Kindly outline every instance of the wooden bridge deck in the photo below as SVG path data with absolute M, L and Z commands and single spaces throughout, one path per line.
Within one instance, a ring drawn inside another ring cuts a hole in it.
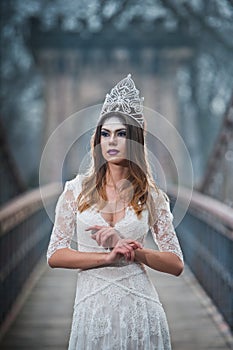
M 0 349 L 5 350 L 63 350 L 67 349 L 69 336 L 76 283 L 76 271 L 63 269 L 51 269 L 45 265 L 45 261 L 41 264 L 43 272 L 28 297 L 16 319 L 5 335 L 0 343 Z M 171 335 L 173 350 L 218 350 L 233 349 L 232 337 L 221 318 L 208 298 L 187 267 L 185 267 L 185 271 L 179 278 L 164 274 L 148 269 L 151 277 L 156 286 L 167 314 Z

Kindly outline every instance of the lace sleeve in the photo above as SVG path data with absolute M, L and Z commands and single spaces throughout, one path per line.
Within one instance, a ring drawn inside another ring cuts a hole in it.
M 153 211 L 153 220 L 154 224 L 150 227 L 152 234 L 153 238 L 159 249 L 161 251 L 171 252 L 175 254 L 183 261 L 183 255 L 181 249 L 173 224 L 173 216 L 170 209 L 169 199 L 165 193 L 161 190 L 159 190 L 159 194 L 152 193 L 155 203 L 155 207 Z
M 66 182 L 65 185 L 64 190 L 60 196 L 56 205 L 55 214 L 55 219 L 47 251 L 47 263 L 49 258 L 54 254 L 56 250 L 63 248 L 70 247 L 71 239 L 75 232 L 76 219 L 76 203 L 75 199 L 77 198 L 76 194 L 77 190 L 80 186 L 80 174 L 75 179 Z

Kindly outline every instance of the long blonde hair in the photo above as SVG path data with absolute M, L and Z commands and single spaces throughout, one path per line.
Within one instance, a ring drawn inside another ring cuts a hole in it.
M 107 201 L 107 197 L 105 188 L 106 182 L 106 174 L 108 167 L 108 165 L 102 154 L 100 146 L 102 124 L 109 118 L 113 116 L 119 118 L 126 127 L 126 137 L 131 140 L 136 141 L 127 143 L 127 158 L 129 174 L 127 180 L 130 181 L 133 191 L 133 195 L 130 201 L 130 204 L 139 218 L 141 217 L 141 213 L 145 206 L 146 205 L 149 212 L 149 222 L 152 223 L 153 219 L 151 215 L 154 205 L 151 194 L 152 189 L 158 192 L 158 188 L 152 177 L 147 155 L 147 149 L 144 136 L 145 130 L 138 126 L 131 117 L 121 112 L 111 112 L 104 115 L 99 121 L 91 140 L 91 145 L 92 163 L 85 176 L 82 182 L 82 190 L 77 199 L 77 208 L 80 213 L 95 205 L 104 201 Z

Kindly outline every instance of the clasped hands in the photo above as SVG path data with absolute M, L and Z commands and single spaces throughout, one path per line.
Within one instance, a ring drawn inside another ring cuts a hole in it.
M 92 230 L 94 233 L 91 234 L 92 239 L 96 240 L 97 244 L 105 248 L 113 248 L 109 255 L 109 262 L 114 262 L 118 260 L 123 256 L 128 261 L 134 261 L 135 255 L 135 250 L 142 247 L 141 243 L 132 239 L 127 239 L 121 238 L 118 231 L 114 227 L 106 226 L 94 225 L 87 228 L 86 231 Z

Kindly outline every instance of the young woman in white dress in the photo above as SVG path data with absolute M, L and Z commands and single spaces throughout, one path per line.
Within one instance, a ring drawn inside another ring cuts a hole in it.
M 117 84 L 106 97 L 96 129 L 91 141 L 92 163 L 87 174 L 79 174 L 72 180 L 66 182 L 64 190 L 57 203 L 55 220 L 47 254 L 48 264 L 53 268 L 62 268 L 77 269 L 78 273 L 77 286 L 69 344 L 69 350 L 156 350 L 171 349 L 167 320 L 156 290 L 148 276 L 145 265 L 156 270 L 178 276 L 183 271 L 183 257 L 172 222 L 173 217 L 170 209 L 169 200 L 165 193 L 156 186 L 151 175 L 146 155 L 144 120 L 142 112 L 142 101 L 130 75 Z M 144 248 L 145 238 L 150 229 L 160 251 Z M 71 248 L 71 241 L 75 234 L 78 244 L 77 250 Z

